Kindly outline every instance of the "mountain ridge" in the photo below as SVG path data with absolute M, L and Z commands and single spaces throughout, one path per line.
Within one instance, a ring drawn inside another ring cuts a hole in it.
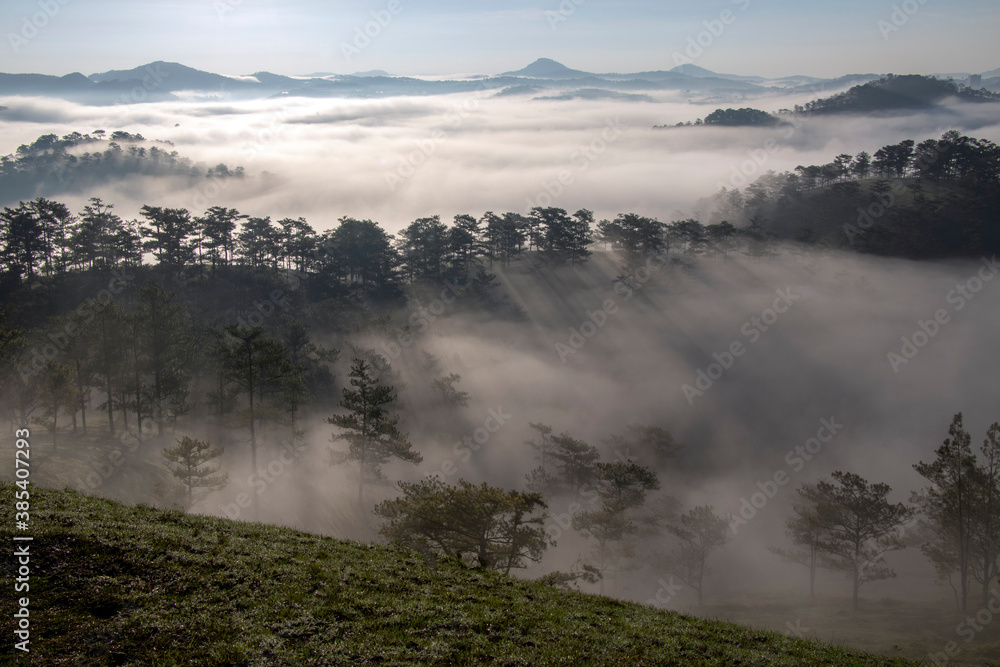
M 499 91 L 526 84 L 560 92 L 586 89 L 633 94 L 666 91 L 714 95 L 718 102 L 728 97 L 733 103 L 750 95 L 770 93 L 776 89 L 791 93 L 823 92 L 879 79 L 879 74 L 850 74 L 832 80 L 798 75 L 775 79 L 720 73 L 692 64 L 679 65 L 672 69 L 629 73 L 595 73 L 571 68 L 551 58 L 540 58 L 521 69 L 483 77 L 431 78 L 395 76 L 379 70 L 340 74 L 324 73 L 320 76 L 294 77 L 262 71 L 249 75 L 227 75 L 204 71 L 174 62 L 156 61 L 132 68 L 95 73 L 88 76 L 75 72 L 61 76 L 25 73 L 0 74 L 0 96 L 50 96 L 93 105 L 130 104 L 144 102 L 177 101 L 180 93 L 200 93 L 202 97 L 239 100 L 271 98 L 281 96 L 316 97 L 377 97 L 465 93 L 488 89 Z

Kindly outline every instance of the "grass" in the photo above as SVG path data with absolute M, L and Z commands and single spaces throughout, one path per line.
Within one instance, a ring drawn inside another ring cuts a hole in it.
M 478 665 L 895 665 L 914 664 L 717 621 L 711 621 L 591 595 L 565 592 L 540 584 L 440 561 L 433 568 L 417 553 L 395 547 L 344 541 L 283 528 L 125 505 L 73 492 L 31 488 L 31 665 Z M 0 485 L 0 532 L 5 543 L 11 545 L 14 485 Z M 14 619 L 4 613 L 1 633 L 11 641 Z M 7 555 L 5 569 L 11 575 L 14 563 Z
M 862 598 L 860 610 L 852 610 L 850 594 L 840 597 L 819 596 L 814 602 L 803 596 L 756 594 L 734 599 L 715 601 L 698 610 L 699 614 L 761 628 L 796 628 L 800 637 L 830 642 L 857 649 L 918 660 L 928 660 L 929 655 L 941 655 L 948 644 L 953 641 L 959 650 L 949 657 L 948 666 L 1000 666 L 1000 625 L 994 615 L 969 642 L 968 633 L 960 634 L 955 630 L 968 627 L 967 619 L 974 616 L 983 608 L 977 593 L 969 597 L 969 612 L 957 612 L 954 600 L 945 594 L 929 598 L 919 596 L 908 599 L 887 598 Z

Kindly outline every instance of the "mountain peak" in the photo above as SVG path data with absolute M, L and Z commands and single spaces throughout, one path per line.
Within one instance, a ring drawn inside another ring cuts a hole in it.
M 540 58 L 535 61 L 523 69 L 504 73 L 504 75 L 513 76 L 518 76 L 532 78 L 575 78 L 591 76 L 591 73 L 581 71 L 572 69 L 550 58 Z
M 717 74 L 705 68 L 689 63 L 684 63 L 673 68 L 669 71 L 691 76 L 698 77 L 712 77 L 717 76 Z

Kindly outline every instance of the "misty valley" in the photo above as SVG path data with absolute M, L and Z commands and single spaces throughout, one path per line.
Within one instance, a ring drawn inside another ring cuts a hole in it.
M 633 75 L 584 73 L 545 59 L 497 77 L 407 78 L 384 74 L 226 77 L 163 63 L 86 78 L 0 75 L 0 406 L 4 423 L 2 472 L 3 536 L 32 554 L 30 647 L 48 664 L 186 664 L 186 645 L 199 646 L 201 664 L 476 664 L 510 654 L 510 664 L 594 664 L 995 664 L 1000 658 L 1000 356 L 996 351 L 1000 306 L 1000 97 L 993 77 L 982 88 L 931 76 L 735 77 L 691 66 Z M 9 638 L 28 626 L 9 614 L 1 624 Z

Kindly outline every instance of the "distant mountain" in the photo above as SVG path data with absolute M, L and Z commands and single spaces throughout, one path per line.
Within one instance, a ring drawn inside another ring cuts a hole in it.
M 985 79 L 1000 77 L 1000 67 L 986 72 L 981 72 L 981 76 Z
M 204 91 L 209 90 L 217 90 L 222 91 L 237 88 L 252 88 L 260 85 L 256 82 L 243 80 L 194 69 L 177 63 L 157 61 L 143 66 L 127 70 L 116 70 L 90 75 L 89 80 L 96 82 L 141 82 L 144 87 L 170 92 L 194 90 Z
M 687 76 L 698 78 L 717 78 L 738 81 L 744 81 L 754 83 L 760 83 L 766 81 L 765 78 L 757 76 L 748 76 L 725 74 L 717 73 L 691 63 L 686 63 L 673 68 L 669 71 Z
M 125 101 L 160 101 L 178 99 L 166 91 L 156 89 L 144 90 L 143 100 L 135 100 L 134 91 L 137 85 L 141 87 L 142 81 L 117 81 L 95 82 L 77 71 L 64 76 L 56 76 L 37 74 L 8 74 L 0 73 L 0 95 L 41 96 L 61 98 L 96 105 L 111 105 Z
M 571 69 L 562 64 L 547 58 L 540 58 L 523 69 L 511 72 L 506 72 L 501 76 L 513 76 L 530 78 L 549 79 L 558 79 L 581 78 L 596 76 L 594 74 L 578 70 Z
M 522 69 L 493 76 L 442 78 L 415 78 L 391 75 L 383 70 L 368 70 L 349 75 L 322 73 L 292 77 L 262 71 L 247 76 L 227 76 L 199 70 L 177 63 L 158 61 L 127 70 L 114 70 L 85 76 L 79 73 L 57 76 L 34 74 L 0 74 L 0 96 L 10 95 L 55 97 L 93 105 L 129 104 L 179 100 L 184 92 L 217 99 L 247 100 L 279 97 L 342 98 L 375 98 L 391 96 L 423 96 L 493 90 L 506 95 L 533 94 L 539 91 L 552 91 L 551 96 L 558 99 L 638 99 L 657 91 L 679 91 L 693 100 L 722 104 L 741 102 L 752 96 L 768 93 L 775 88 L 798 93 L 840 92 L 855 84 L 864 83 L 880 78 L 875 74 L 858 74 L 832 79 L 796 76 L 778 79 L 717 73 L 692 64 L 680 65 L 668 71 L 648 71 L 633 73 L 592 73 L 570 68 L 552 59 L 542 58 Z
M 266 88 L 287 90 L 302 85 L 302 80 L 287 76 L 274 74 L 269 72 L 257 72 L 253 75 L 260 84 Z

